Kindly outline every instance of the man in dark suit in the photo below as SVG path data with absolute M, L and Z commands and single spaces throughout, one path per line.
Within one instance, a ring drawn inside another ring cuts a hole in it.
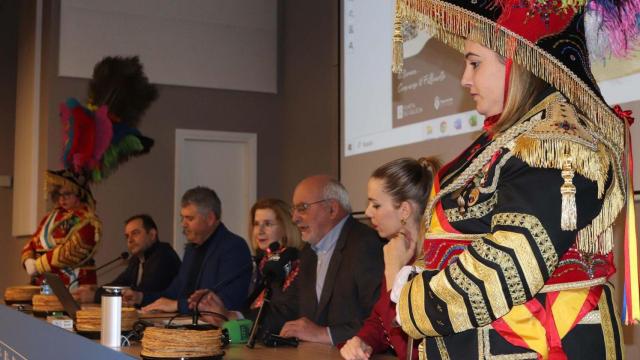
M 177 274 L 181 264 L 179 257 L 170 245 L 159 240 L 157 226 L 152 217 L 146 214 L 139 214 L 130 217 L 125 222 L 124 236 L 127 241 L 127 247 L 131 257 L 125 270 L 112 281 L 104 285 L 117 286 L 125 286 L 141 292 L 155 292 L 163 290 L 168 286 Z M 92 302 L 101 303 L 102 288 L 96 290 L 95 286 L 80 285 L 73 293 L 74 298 L 81 303 Z
M 301 252 L 299 281 L 300 309 L 301 318 L 284 324 L 280 336 L 296 337 L 302 340 L 336 345 L 342 343 L 356 334 L 378 299 L 384 266 L 381 240 L 373 229 L 357 221 L 350 215 L 351 209 L 346 189 L 336 180 L 324 175 L 308 177 L 300 182 L 294 191 L 292 216 L 301 233 L 302 238 L 307 244 Z
M 228 230 L 220 220 L 221 212 L 220 200 L 214 191 L 205 187 L 197 187 L 186 191 L 181 200 L 181 214 L 183 231 L 189 243 L 186 247 L 182 265 L 177 276 L 168 288 L 158 293 L 141 293 L 133 291 L 123 292 L 123 300 L 138 303 L 150 303 L 141 310 L 146 311 L 155 311 L 189 313 L 188 299 L 197 289 L 208 289 L 217 293 L 229 310 L 241 310 L 247 297 L 252 270 L 252 262 L 249 249 L 245 240 Z

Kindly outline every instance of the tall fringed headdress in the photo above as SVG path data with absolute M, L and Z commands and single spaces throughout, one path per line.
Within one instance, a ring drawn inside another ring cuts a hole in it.
M 96 206 L 90 190 L 90 184 L 99 182 L 114 172 L 118 165 L 126 161 L 131 157 L 147 153 L 153 145 L 153 140 L 142 135 L 136 127 L 145 111 L 158 96 L 157 88 L 149 83 L 139 59 L 135 57 L 106 57 L 95 66 L 92 79 L 89 86 L 89 100 L 87 106 L 83 106 L 78 100 L 71 98 L 60 106 L 60 115 L 63 127 L 64 142 L 62 156 L 63 169 L 57 171 L 47 170 L 46 182 L 49 193 L 52 186 L 69 186 L 84 197 L 91 208 Z
M 627 225 L 625 233 L 625 285 L 623 319 L 628 324 L 640 320 L 640 302 L 635 221 L 632 184 L 629 179 L 632 168 L 629 138 L 630 115 L 618 109 L 609 107 L 603 98 L 590 69 L 590 58 L 603 60 L 612 55 L 624 56 L 637 48 L 640 35 L 640 0 L 396 0 L 396 15 L 393 40 L 393 72 L 402 72 L 404 32 L 408 29 L 427 29 L 433 37 L 462 52 L 465 38 L 477 42 L 525 68 L 557 89 L 587 117 L 587 129 L 609 150 L 614 171 L 613 184 L 600 214 L 592 224 L 578 233 L 578 247 L 585 252 L 610 252 L 613 244 L 612 225 L 623 206 L 627 204 Z

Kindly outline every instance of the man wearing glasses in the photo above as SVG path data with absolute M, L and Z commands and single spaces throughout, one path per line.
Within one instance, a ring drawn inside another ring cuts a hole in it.
M 302 340 L 336 345 L 342 343 L 356 334 L 378 298 L 384 266 L 381 240 L 372 229 L 356 220 L 350 215 L 351 209 L 349 198 L 346 190 L 342 184 L 326 175 L 317 175 L 302 180 L 295 189 L 293 197 L 292 217 L 301 234 L 302 240 L 307 243 L 301 252 L 299 281 L 301 318 L 285 323 L 280 335 L 286 337 L 295 337 Z

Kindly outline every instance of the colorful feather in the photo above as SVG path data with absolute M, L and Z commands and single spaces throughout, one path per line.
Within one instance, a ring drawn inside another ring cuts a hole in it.
M 111 121 L 108 116 L 108 109 L 106 106 L 102 106 L 95 111 L 96 133 L 96 138 L 95 145 L 91 167 L 94 168 L 100 164 L 100 161 L 104 153 L 110 145 L 113 137 L 113 126 Z
M 604 0 L 591 0 L 586 8 L 587 16 L 585 22 L 588 38 L 590 51 L 593 53 L 592 58 L 596 59 L 605 60 L 612 55 L 619 57 L 625 57 L 635 50 L 639 48 L 640 28 L 640 0 L 628 0 L 624 1 Z

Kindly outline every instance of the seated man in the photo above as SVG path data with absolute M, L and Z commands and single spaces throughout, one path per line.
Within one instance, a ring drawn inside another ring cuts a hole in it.
M 151 292 L 145 293 L 129 290 L 123 292 L 123 301 L 137 304 L 150 303 L 141 310 L 189 313 L 187 301 L 196 289 L 208 289 L 218 294 L 228 309 L 235 310 L 241 309 L 247 296 L 252 270 L 252 264 L 250 252 L 246 242 L 239 236 L 229 231 L 221 221 L 221 205 L 220 200 L 214 191 L 205 187 L 195 187 L 185 192 L 181 201 L 181 214 L 183 231 L 189 243 L 186 247 L 184 257 L 178 275 L 166 289 L 160 292 Z
M 296 337 L 302 340 L 331 344 L 340 344 L 355 335 L 372 309 L 379 296 L 380 287 L 384 266 L 381 240 L 374 230 L 354 219 L 350 214 L 351 209 L 348 194 L 342 184 L 327 176 L 320 175 L 307 178 L 300 182 L 294 190 L 292 216 L 301 233 L 302 240 L 307 243 L 300 253 L 299 289 L 301 318 L 285 323 L 279 335 L 286 337 Z
M 178 272 L 181 262 L 173 248 L 168 244 L 159 240 L 157 226 L 152 217 L 146 214 L 140 214 L 133 216 L 126 220 L 124 233 L 128 250 L 131 255 L 127 268 L 112 281 L 104 285 L 117 286 L 126 286 L 141 292 L 158 292 L 167 288 Z M 95 287 L 82 285 L 72 293 L 78 302 L 101 302 L 102 289 L 95 290 Z

